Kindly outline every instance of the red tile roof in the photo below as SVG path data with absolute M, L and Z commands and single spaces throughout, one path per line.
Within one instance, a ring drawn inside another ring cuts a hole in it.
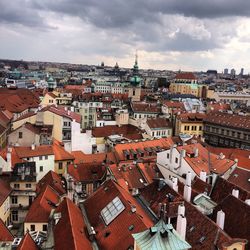
M 134 150 L 139 149 L 143 151 L 144 151 L 145 148 L 152 147 L 160 147 L 163 149 L 169 149 L 173 143 L 172 139 L 170 138 L 159 138 L 161 139 L 149 140 L 137 142 L 128 143 L 124 144 L 118 144 L 114 147 L 115 153 L 116 156 L 118 161 L 122 161 L 126 160 L 123 151 L 132 149 Z
M 175 79 L 180 80 L 178 79 L 183 80 L 195 80 L 197 79 L 193 73 L 191 72 L 184 72 L 182 73 L 177 73 L 175 77 Z
M 0 206 L 2 206 L 2 205 L 8 197 L 9 197 L 12 190 L 9 184 L 10 183 L 8 183 L 5 181 L 1 179 L 0 180 Z
M 64 107 L 51 105 L 51 106 L 46 107 L 41 110 L 41 112 L 46 111 L 48 111 L 58 115 L 61 116 L 68 118 L 72 120 L 74 120 L 79 123 L 81 122 L 81 115 L 71 111 L 66 111 Z
M 17 249 L 18 250 L 37 250 L 39 249 L 37 245 L 36 245 L 34 241 L 28 232 L 27 232 L 20 243 Z
M 248 190 L 246 191 L 250 192 L 250 170 L 242 169 L 237 167 L 232 173 L 228 179 L 228 181 L 238 186 L 243 189 Z
M 34 150 L 29 147 L 14 147 L 17 155 L 20 158 L 34 157 L 41 156 L 50 155 L 54 155 L 54 153 L 53 149 L 51 145 L 42 145 L 40 146 L 35 146 L 35 148 Z
M 141 132 L 142 134 L 141 130 L 136 127 L 132 125 L 123 125 L 119 127 L 120 126 L 112 125 L 108 125 L 110 126 L 100 127 L 96 127 L 92 129 L 92 135 L 95 137 L 107 137 L 116 134 L 122 134 L 125 138 L 132 139 L 141 139 L 142 137 Z
M 140 191 L 142 196 L 148 203 L 151 209 L 158 215 L 159 203 L 166 204 L 167 217 L 176 218 L 179 204 L 184 203 L 185 207 L 185 215 L 187 219 L 187 223 L 186 240 L 191 245 L 193 250 L 207 249 L 211 249 L 211 246 L 216 246 L 221 250 L 221 244 L 229 241 L 232 239 L 226 233 L 219 229 L 219 227 L 210 219 L 199 211 L 190 203 L 184 201 L 182 196 L 177 193 L 171 188 L 167 184 L 159 190 L 158 182 L 154 182 L 147 186 L 142 190 Z M 173 201 L 169 201 L 165 196 L 170 193 L 173 197 Z M 204 237 L 202 244 L 199 242 L 202 237 Z M 175 224 L 175 218 L 170 222 Z
M 221 148 L 209 146 L 207 146 L 208 150 L 213 153 L 218 154 L 222 153 L 224 154 L 226 158 L 233 160 L 237 159 L 238 160 L 237 165 L 242 168 L 250 170 L 250 150 L 246 150 L 233 148 Z
M 147 229 L 153 225 L 152 221 L 146 212 L 142 209 L 137 201 L 125 190 L 119 185 L 113 181 L 109 180 L 99 187 L 97 191 L 88 198 L 84 203 L 89 221 L 94 228 L 97 233 L 96 236 L 97 243 L 100 249 L 127 249 L 134 246 L 134 240 L 132 236 L 133 233 L 137 233 L 143 231 Z M 112 201 L 115 197 L 119 197 L 125 208 L 109 225 L 105 225 L 105 224 L 100 215 L 102 210 L 108 203 Z M 131 212 L 131 207 L 132 205 L 136 206 L 136 212 Z
M 223 174 L 231 168 L 236 163 L 233 161 L 225 158 L 220 160 L 219 156 L 212 153 L 209 154 L 209 151 L 199 143 L 194 143 L 196 144 L 192 144 L 183 146 L 178 146 L 177 149 L 180 153 L 182 149 L 186 150 L 186 155 L 185 160 L 198 176 L 202 170 L 208 173 L 214 172 L 218 174 Z M 198 148 L 198 156 L 194 158 L 194 151 L 197 150 Z
M 91 243 L 85 235 L 86 227 L 81 210 L 71 201 L 66 197 L 55 211 L 55 213 L 61 213 L 61 217 L 56 225 L 55 224 L 54 230 L 55 250 L 67 250 L 71 249 L 78 250 L 85 249 L 83 250 L 88 250 L 92 249 Z
M 91 181 L 100 180 L 104 179 L 104 178 L 106 174 L 106 169 L 105 165 L 100 164 L 96 163 L 82 163 L 78 164 L 70 164 L 68 167 L 68 174 L 70 174 L 75 180 L 80 181 Z
M 164 128 L 171 128 L 172 126 L 169 120 L 168 120 L 164 118 L 154 118 L 150 119 L 147 119 L 146 123 L 148 124 L 149 128 L 153 129 Z
M 247 239 L 248 243 L 246 249 L 249 249 L 250 245 L 249 243 L 250 241 L 250 226 L 249 228 L 250 222 L 250 209 L 249 205 L 242 201 L 231 195 L 229 195 L 219 204 L 218 204 L 214 210 L 213 215 L 212 217 L 215 222 L 216 220 L 217 212 L 221 210 L 225 213 L 224 231 L 229 234 L 232 238 L 236 238 Z
M 239 190 L 239 199 L 243 201 L 247 200 L 245 199 L 250 199 L 250 193 L 246 190 L 241 188 L 237 185 L 230 182 L 220 177 L 216 180 L 216 181 L 211 194 L 211 199 L 217 203 L 219 203 L 223 201 L 228 195 L 232 194 L 232 190 L 235 189 Z
M 156 104 L 147 103 L 141 102 L 133 102 L 131 103 L 131 107 L 133 111 L 133 112 L 138 113 L 160 113 L 161 111 L 161 107 Z
M 53 171 L 50 171 L 38 182 L 37 187 L 37 193 L 40 193 L 44 188 L 45 187 L 49 185 L 51 187 L 59 194 L 62 195 L 66 193 L 66 192 L 63 186 L 62 180 L 58 174 Z
M 202 121 L 206 118 L 206 114 L 202 113 L 182 113 L 178 115 L 177 118 L 178 119 L 182 122 L 189 123 L 196 122 L 194 123 L 200 122 L 204 122 Z
M 53 188 L 48 185 L 44 189 L 39 195 L 33 202 L 26 216 L 25 221 L 27 223 L 32 223 L 30 222 L 37 223 L 47 223 L 52 209 L 55 209 L 57 204 L 60 202 L 60 198 L 58 194 Z
M 218 124 L 221 126 L 238 128 L 239 129 L 243 129 L 250 130 L 250 116 L 246 116 L 235 114 L 233 114 L 218 112 L 212 113 L 214 112 L 207 114 L 207 116 L 204 121 L 210 123 L 214 124 Z
M 171 109 L 176 108 L 180 108 L 184 110 L 185 110 L 185 108 L 183 102 L 173 101 L 163 101 L 163 105 L 167 106 L 169 108 L 173 108 Z
M 2 220 L 0 218 L 0 242 L 12 242 L 14 239 L 13 235 L 11 233 Z
M 55 157 L 55 161 L 61 161 L 70 160 L 74 160 L 74 156 L 70 153 L 65 150 L 64 147 L 63 147 L 58 143 L 54 141 L 53 145 L 52 146 Z

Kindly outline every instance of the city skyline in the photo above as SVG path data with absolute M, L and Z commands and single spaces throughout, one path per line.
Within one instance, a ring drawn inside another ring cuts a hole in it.
M 0 29 L 2 36 L 0 44 L 0 58 L 61 62 L 99 65 L 103 60 L 106 65 L 115 65 L 116 61 L 122 67 L 132 67 L 134 60 L 135 51 L 138 50 L 140 68 L 164 69 L 177 70 L 198 70 L 216 69 L 220 72 L 225 68 L 235 68 L 238 74 L 241 68 L 245 68 L 245 73 L 250 72 L 248 54 L 250 50 L 250 42 L 248 37 L 250 33 L 249 4 L 243 1 L 219 1 L 201 2 L 197 0 L 187 2 L 181 1 L 163 1 L 159 0 L 152 3 L 148 1 L 101 1 L 68 1 L 64 0 L 51 2 L 47 1 L 40 2 L 35 0 L 9 2 L 1 0 Z

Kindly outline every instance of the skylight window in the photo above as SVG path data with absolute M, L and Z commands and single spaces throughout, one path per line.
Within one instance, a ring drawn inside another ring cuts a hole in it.
M 125 208 L 125 207 L 119 198 L 120 197 L 115 197 L 108 205 L 101 210 L 101 215 L 106 225 L 109 225 Z

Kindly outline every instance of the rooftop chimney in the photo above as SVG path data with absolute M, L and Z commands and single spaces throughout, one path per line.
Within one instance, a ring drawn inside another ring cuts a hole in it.
M 245 202 L 246 204 L 250 206 L 250 199 L 246 199 Z
M 232 190 L 232 195 L 237 198 L 239 198 L 239 190 L 235 189 Z
M 183 196 L 186 201 L 189 202 L 190 202 L 191 198 L 191 190 L 192 192 L 191 186 L 189 186 L 185 185 L 184 188 L 184 192 Z
M 188 172 L 186 175 L 186 180 L 185 184 L 189 186 L 191 186 L 192 175 L 191 172 Z
M 184 204 L 180 204 L 178 207 L 178 215 L 186 216 L 185 215 L 185 208 Z
M 194 157 L 198 157 L 199 153 L 199 152 L 198 148 L 194 148 Z
M 221 210 L 217 212 L 217 217 L 216 222 L 219 227 L 223 230 L 224 228 L 225 214 L 222 210 Z
M 35 144 L 32 144 L 31 147 L 32 150 L 35 150 Z
M 177 223 L 176 230 L 178 233 L 182 238 L 183 239 L 185 240 L 186 232 L 187 221 L 185 216 L 180 214 L 179 214 L 177 218 Z M 178 209 L 179 211 L 179 208 Z
M 185 158 L 186 156 L 186 151 L 187 150 L 183 149 L 181 151 L 181 157 Z
M 206 182 L 206 177 L 207 173 L 206 172 L 202 170 L 200 173 L 200 179 L 204 182 Z

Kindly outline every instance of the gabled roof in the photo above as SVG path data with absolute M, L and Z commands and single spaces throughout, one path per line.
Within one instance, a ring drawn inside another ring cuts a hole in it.
M 25 219 L 25 223 L 32 223 L 30 222 L 37 223 L 46 223 L 48 222 L 51 210 L 56 208 L 58 203 L 60 202 L 60 198 L 58 194 L 53 188 L 48 185 L 43 189 L 43 190 L 33 202 L 27 214 Z
M 228 179 L 228 181 L 238 186 L 243 189 L 244 189 L 250 193 L 250 170 L 239 168 L 237 167 L 232 173 Z
M 12 190 L 9 184 L 10 183 L 8 183 L 5 181 L 1 179 L 0 180 L 0 206 L 2 206 L 2 205 L 8 197 L 9 197 Z
M 53 149 L 51 145 L 43 145 L 39 146 L 35 146 L 35 148 L 33 149 L 30 147 L 15 147 L 16 154 L 17 154 L 19 158 L 35 157 L 40 156 L 50 155 L 54 155 L 54 153 Z
M 154 129 L 161 129 L 159 128 L 163 129 L 170 128 L 172 127 L 170 121 L 164 118 L 154 118 L 150 119 L 146 119 L 148 120 L 146 121 L 149 127 L 149 128 Z
M 221 210 L 225 213 L 224 231 L 229 234 L 232 238 L 236 238 L 247 239 L 249 243 L 250 241 L 250 233 L 249 229 L 250 221 L 250 206 L 244 202 L 229 194 L 226 198 L 221 201 L 214 210 L 213 215 L 212 217 L 215 222 L 216 220 L 217 212 Z M 250 245 L 248 242 L 248 244 L 248 247 L 246 247 L 247 250 Z
M 36 250 L 40 249 L 38 247 L 35 243 L 31 236 L 30 236 L 29 232 L 27 232 L 20 243 L 17 249 L 18 250 Z
M 142 139 L 141 130 L 134 126 L 129 124 L 130 125 L 124 125 L 120 126 L 114 125 L 110 125 L 102 127 L 96 127 L 92 129 L 92 135 L 95 137 L 107 137 L 116 134 L 122 134 L 123 136 L 123 137 L 134 140 L 137 139 Z
M 176 108 L 180 109 L 185 110 L 183 102 L 175 101 L 163 101 L 163 105 L 167 106 L 168 108 L 172 108 L 172 109 Z
M 175 77 L 175 79 L 180 80 L 195 80 L 197 79 L 193 73 L 191 72 L 184 72 L 182 73 L 177 73 Z
M 243 116 L 244 115 L 233 114 L 218 112 L 213 113 L 212 111 L 212 113 L 208 113 L 206 119 L 203 120 L 208 123 L 217 124 L 221 126 L 232 127 L 239 129 L 243 129 L 250 130 L 250 120 L 249 115 Z
M 232 239 L 223 231 L 210 219 L 195 208 L 195 206 L 190 203 L 184 201 L 183 197 L 177 193 L 171 188 L 167 185 L 166 185 L 159 189 L 159 184 L 156 182 L 154 182 L 140 191 L 143 199 L 148 202 L 150 207 L 155 213 L 157 216 L 159 213 L 159 203 L 166 204 L 167 217 L 176 218 L 178 213 L 178 205 L 184 203 L 185 207 L 185 215 L 187 219 L 186 241 L 193 247 L 191 248 L 197 250 L 204 249 L 211 249 L 212 246 L 216 246 L 221 250 L 221 244 L 229 241 Z M 172 196 L 173 200 L 169 201 L 166 196 L 170 193 Z M 201 238 L 205 239 L 200 243 Z
M 66 193 L 66 192 L 63 186 L 62 180 L 58 174 L 53 171 L 49 171 L 37 184 L 37 193 L 40 193 L 44 188 L 45 187 L 49 185 L 51 187 L 60 195 L 62 195 Z
M 160 113 L 161 111 L 161 107 L 156 104 L 147 103 L 143 102 L 132 102 L 131 105 L 132 111 L 135 113 Z
M 96 239 L 98 246 L 102 249 L 128 249 L 128 247 L 133 247 L 134 243 L 134 240 L 132 236 L 133 233 L 137 233 L 147 229 L 153 225 L 152 221 L 148 214 L 142 209 L 137 201 L 126 191 L 123 188 L 113 181 L 109 180 L 99 187 L 96 192 L 91 195 L 84 203 L 90 225 L 94 227 L 95 231 L 99 233 L 96 234 Z M 119 213 L 119 215 L 112 221 L 106 226 L 101 216 L 101 211 L 112 201 L 116 198 L 117 196 L 125 209 Z M 134 212 L 131 211 L 132 206 L 136 206 L 136 211 Z
M 145 149 L 151 147 L 160 147 L 163 149 L 169 149 L 173 143 L 172 139 L 170 138 L 159 138 L 161 139 L 150 140 L 135 142 L 123 144 L 117 144 L 114 148 L 115 154 L 118 160 L 118 161 L 122 161 L 126 160 L 123 152 L 125 151 L 123 150 L 137 150 L 139 149 L 143 151 Z
M 14 239 L 13 235 L 11 233 L 2 220 L 0 218 L 0 242 L 12 242 Z
M 54 141 L 53 145 L 52 146 L 55 157 L 55 161 L 73 160 L 74 160 L 74 156 L 70 153 L 65 150 L 64 147 L 62 147 L 59 143 Z
M 245 199 L 250 199 L 250 194 L 248 191 L 241 188 L 235 184 L 232 183 L 228 181 L 223 178 L 219 177 L 215 183 L 214 187 L 213 187 L 211 195 L 211 199 L 217 203 L 219 203 L 223 201 L 228 195 L 232 194 L 232 190 L 235 189 L 239 190 L 239 199 L 243 201 L 247 200 Z
M 86 226 L 80 209 L 71 201 L 66 197 L 55 211 L 55 213 L 61 213 L 61 217 L 58 223 L 54 226 L 54 230 L 55 250 L 67 250 L 71 249 L 78 250 L 84 249 L 88 250 L 92 249 L 91 243 L 86 236 L 85 232 L 86 230 Z
M 176 148 L 179 152 L 180 154 L 181 150 L 186 150 L 186 155 L 185 160 L 197 175 L 199 175 L 202 170 L 206 172 L 206 173 L 210 173 L 213 172 L 219 174 L 223 174 L 227 171 L 233 166 L 235 165 L 235 162 L 231 160 L 227 159 L 222 159 L 217 155 L 211 153 L 204 147 L 199 143 L 196 143 L 192 144 L 183 146 L 179 146 Z M 195 150 L 198 150 L 198 156 L 194 158 L 194 154 Z
M 22 115 L 16 119 L 15 120 L 14 122 L 22 120 L 36 115 L 36 113 L 32 111 L 27 113 L 23 115 Z
M 96 163 L 82 163 L 78 164 L 70 164 L 68 167 L 68 174 L 72 176 L 75 180 L 82 182 L 95 181 L 99 180 L 103 180 L 106 174 L 106 168 L 104 165 Z

